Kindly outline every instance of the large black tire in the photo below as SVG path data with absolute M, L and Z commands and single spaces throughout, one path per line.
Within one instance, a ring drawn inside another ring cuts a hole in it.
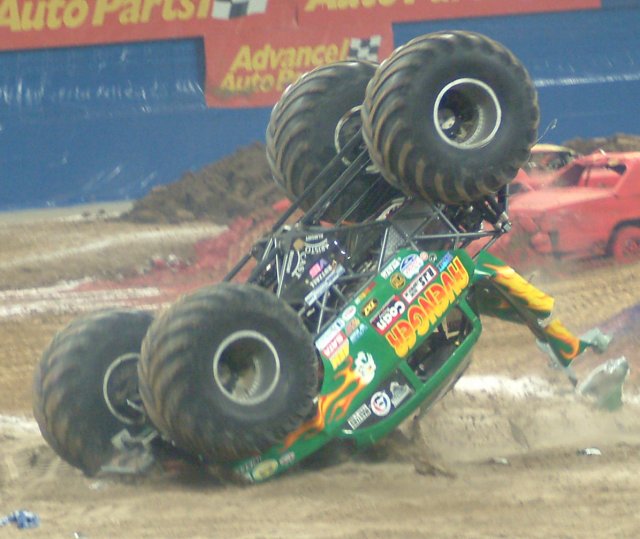
M 211 463 L 226 462 L 256 454 L 283 440 L 285 436 L 299 426 L 311 411 L 318 388 L 318 364 L 311 336 L 296 313 L 285 303 L 269 292 L 253 285 L 224 283 L 203 289 L 180 300 L 152 325 L 143 344 L 139 367 L 140 391 L 147 413 L 157 428 L 180 448 Z
M 447 204 L 464 204 L 496 192 L 512 180 L 521 166 L 526 162 L 537 135 L 539 113 L 535 88 L 526 70 L 512 53 L 496 41 L 476 33 L 450 30 L 422 36 L 397 49 L 379 68 L 369 83 L 362 109 L 363 134 L 373 160 L 389 183 L 408 194 Z
M 309 184 L 339 151 L 361 126 L 359 111 L 353 109 L 362 105 L 367 84 L 375 72 L 377 65 L 370 62 L 353 60 L 339 62 L 317 68 L 304 75 L 286 90 L 272 111 L 266 134 L 267 156 L 275 181 L 282 187 L 289 198 L 295 199 L 301 195 Z M 398 192 L 383 183 L 384 189 L 370 189 L 380 175 L 370 168 L 358 176 L 327 212 L 326 219 L 336 221 L 361 196 L 369 190 L 366 198 L 348 218 L 353 221 L 360 221 L 371 216 Z M 350 155 L 336 175 L 332 175 L 318 184 L 309 198 L 301 206 L 306 210 L 322 196 L 356 155 Z
M 152 315 L 144 312 L 109 310 L 77 319 L 57 334 L 44 352 L 35 370 L 33 389 L 34 415 L 44 438 L 61 458 L 91 476 L 113 457 L 115 448 L 110 440 L 125 428 L 132 434 L 137 434 L 148 425 L 145 416 L 127 405 L 126 399 L 137 399 L 137 364 L 141 344 L 145 334 L 152 321 Z

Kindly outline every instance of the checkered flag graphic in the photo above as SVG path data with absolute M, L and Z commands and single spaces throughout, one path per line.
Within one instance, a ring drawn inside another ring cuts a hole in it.
M 265 13 L 267 8 L 268 0 L 214 0 L 214 4 L 212 12 L 212 18 L 226 20 L 232 19 L 254 14 Z
M 366 60 L 375 62 L 379 61 L 379 53 L 382 37 L 381 35 L 375 35 L 368 38 L 352 38 L 350 42 L 350 47 L 348 53 L 348 57 L 362 60 Z

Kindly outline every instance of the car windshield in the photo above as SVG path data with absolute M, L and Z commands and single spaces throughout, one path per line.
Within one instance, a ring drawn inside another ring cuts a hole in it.
M 553 170 L 557 170 L 569 163 L 574 159 L 575 155 L 572 151 L 561 151 L 557 150 L 555 151 L 532 151 L 529 161 L 525 164 L 524 168 L 529 172 Z
M 616 186 L 626 170 L 626 166 L 618 163 L 614 164 L 609 163 L 605 164 L 577 164 L 564 170 L 551 184 L 554 187 L 567 187 L 574 186 L 596 188 L 613 188 Z

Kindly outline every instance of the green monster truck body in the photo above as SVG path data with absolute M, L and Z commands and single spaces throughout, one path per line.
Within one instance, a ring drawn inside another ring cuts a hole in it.
M 602 350 L 607 340 L 596 332 L 582 341 L 550 316 L 554 301 L 485 250 L 509 229 L 507 185 L 526 161 L 537 134 L 538 110 L 535 89 L 526 71 L 510 52 L 490 38 L 467 32 L 442 32 L 419 37 L 396 51 L 380 65 L 354 60 L 321 67 L 307 74 L 287 90 L 273 110 L 267 131 L 267 154 L 275 180 L 294 203 L 224 280 L 184 297 L 152 321 L 148 314 L 113 310 L 80 319 L 59 333 L 44 353 L 34 376 L 34 413 L 45 438 L 61 457 L 89 474 L 112 468 L 113 459 L 133 453 L 151 455 L 158 446 L 169 446 L 245 481 L 256 482 L 278 474 L 333 443 L 358 448 L 373 444 L 414 413 L 426 410 L 452 387 L 468 365 L 471 350 L 482 332 L 480 314 L 526 323 L 554 361 L 565 367 L 589 345 Z
M 234 463 L 233 470 L 249 482 L 257 482 L 283 471 L 332 442 L 349 442 L 355 448 L 367 447 L 377 442 L 417 411 L 424 412 L 451 388 L 469 365 L 471 351 L 482 331 L 480 312 L 507 319 L 531 324 L 531 331 L 551 347 L 561 366 L 568 366 L 571 360 L 590 346 L 600 347 L 603 343 L 597 339 L 588 341 L 575 337 L 556 320 L 545 325 L 540 322 L 551 316 L 552 298 L 533 287 L 498 259 L 483 251 L 474 262 L 464 250 L 421 252 L 411 249 L 401 249 L 389 260 L 375 277 L 368 282 L 315 339 L 315 344 L 322 361 L 324 376 L 314 415 L 268 452 Z

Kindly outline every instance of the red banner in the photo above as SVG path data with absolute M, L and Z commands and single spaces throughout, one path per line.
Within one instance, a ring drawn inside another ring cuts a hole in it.
M 297 27 L 256 30 L 250 35 L 221 36 L 217 39 L 209 38 L 204 42 L 207 62 L 206 97 L 208 105 L 219 107 L 265 106 L 275 103 L 285 88 L 302 74 L 319 66 L 350 58 L 357 58 L 377 62 L 388 56 L 393 49 L 393 38 L 390 24 L 374 24 L 363 22 L 355 24 L 320 27 Z
M 261 29 L 321 24 L 345 25 L 364 20 L 384 26 L 392 22 L 455 18 L 522 13 L 561 11 L 600 8 L 602 0 L 464 0 L 17 0 L 0 0 L 0 50 L 9 50 L 122 42 L 199 36 L 208 37 L 219 32 L 249 33 L 255 28 Z
M 203 37 L 225 32 L 249 33 L 256 27 L 288 26 L 295 23 L 295 0 L 77 0 L 0 0 L 0 50 L 9 50 L 140 41 L 189 37 Z
M 355 18 L 364 17 L 395 22 L 461 18 L 485 16 L 564 11 L 601 8 L 601 0 L 439 0 L 296 0 L 297 19 L 301 25 L 318 23 L 322 21 L 334 21 L 338 18 Z
M 317 66 L 350 57 L 357 57 L 380 61 L 392 51 L 392 22 L 585 9 L 601 7 L 601 0 L 425 0 L 0 0 L 0 50 L 12 50 L 196 37 L 204 37 L 206 56 L 206 99 L 209 106 L 226 107 L 266 106 L 273 104 L 286 86 L 300 74 Z

